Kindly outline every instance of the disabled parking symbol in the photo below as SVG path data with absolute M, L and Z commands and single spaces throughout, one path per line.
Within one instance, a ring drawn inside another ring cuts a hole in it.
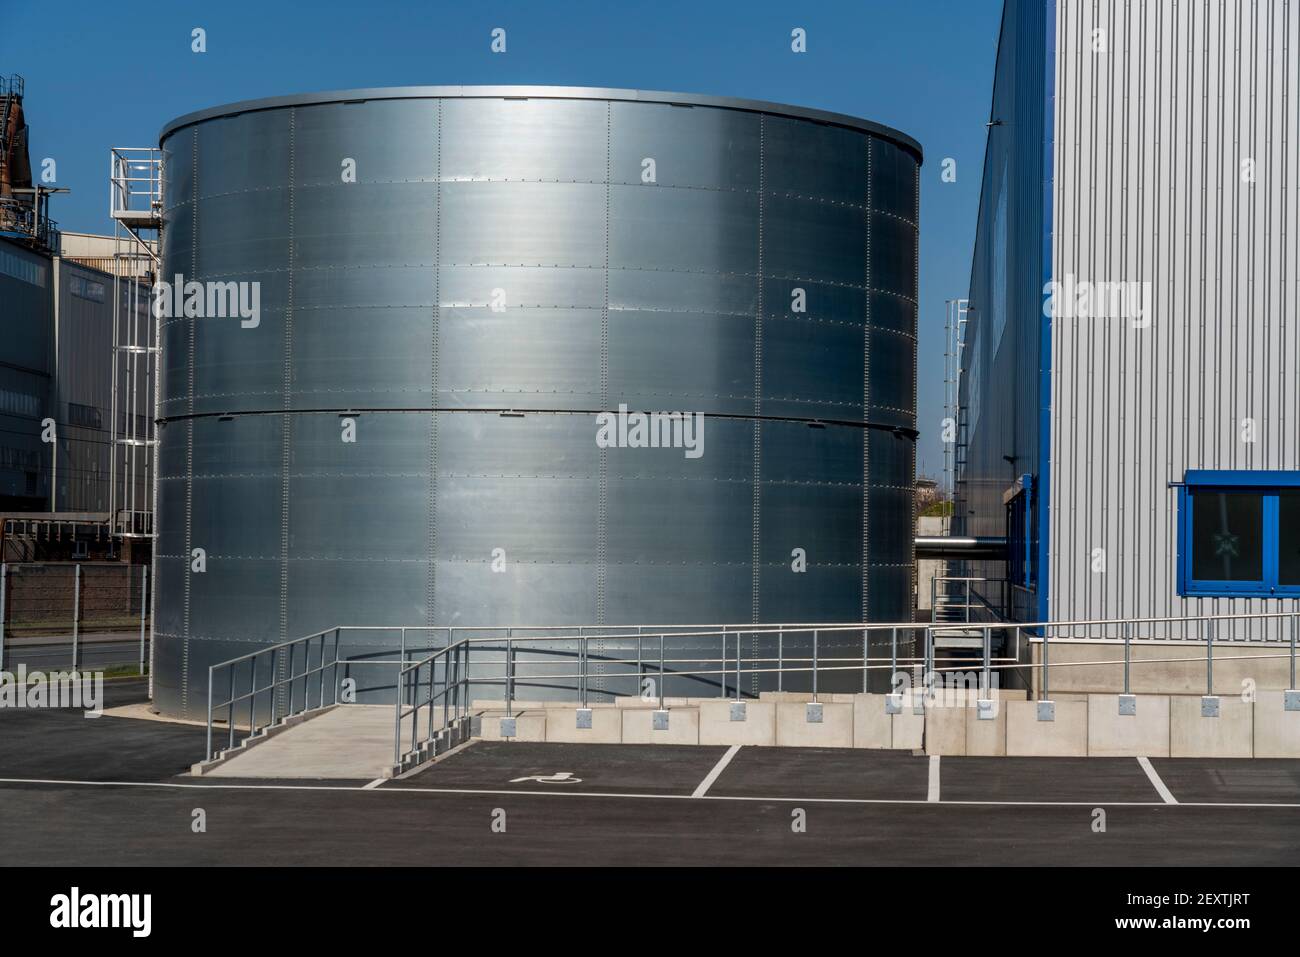
M 572 784 L 581 783 L 582 779 L 573 777 L 573 772 L 562 771 L 547 775 L 526 776 L 514 779 L 509 783 L 536 782 L 546 784 Z

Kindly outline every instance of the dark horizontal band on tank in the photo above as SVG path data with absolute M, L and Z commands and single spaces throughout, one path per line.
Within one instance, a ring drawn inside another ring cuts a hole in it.
M 563 99 L 630 102 L 707 107 L 783 116 L 853 129 L 889 140 L 913 153 L 919 165 L 923 160 L 923 149 L 917 141 L 898 130 L 866 119 L 819 109 L 749 99 L 709 95 L 627 89 L 550 86 L 462 86 L 452 85 L 354 89 L 290 95 L 235 102 L 186 114 L 167 123 L 159 133 L 159 143 L 181 128 L 205 121 L 249 112 L 334 103 L 355 103 L 370 100 L 468 98 Z
M 155 421 L 162 424 L 201 419 L 231 419 L 241 416 L 268 416 L 324 414 L 356 416 L 385 413 L 422 414 L 437 412 L 464 414 L 489 414 L 503 416 L 536 414 L 563 415 L 596 415 L 617 412 L 613 409 L 565 410 L 509 407 L 493 408 L 460 408 L 438 407 L 433 408 L 390 407 L 386 408 L 329 408 L 250 410 L 234 412 L 206 412 L 160 417 Z M 700 414 L 707 418 L 765 422 L 782 422 L 806 425 L 810 427 L 840 426 L 890 432 L 915 441 L 919 435 L 917 430 L 884 423 L 838 419 L 786 416 L 747 415 L 683 410 L 646 410 L 629 408 L 627 414 Z

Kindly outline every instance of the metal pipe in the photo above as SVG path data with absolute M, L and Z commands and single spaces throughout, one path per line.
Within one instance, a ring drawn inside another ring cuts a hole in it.
M 394 738 L 393 764 L 396 769 L 401 767 L 401 727 L 402 699 L 401 686 L 405 676 L 405 670 L 399 670 L 395 684 Z
M 1292 615 L 1290 621 L 1290 681 L 1288 687 L 1291 689 L 1296 689 L 1296 657 L 1297 635 L 1297 618 L 1300 616 Z M 2 604 L 0 604 L 0 611 L 2 611 Z
M 736 699 L 738 703 L 741 699 L 741 638 L 738 633 L 737 638 L 736 678 Z
M 207 759 L 211 760 L 213 757 L 212 713 L 213 693 L 213 667 L 210 665 L 208 677 L 208 706 L 206 740 L 206 751 Z
M 1049 700 L 1049 660 L 1050 638 L 1050 628 L 1043 628 L 1043 663 L 1041 693 L 1040 700 Z
M 863 649 L 862 690 L 864 694 L 868 692 L 868 676 L 869 672 L 868 663 L 868 655 L 869 651 L 868 642 L 868 629 L 864 628 L 862 633 Z
M 1207 646 L 1206 660 L 1207 666 L 1207 696 L 1213 696 L 1213 650 L 1214 628 L 1215 622 L 1211 620 L 1206 622 Z
M 818 686 L 818 630 L 814 628 L 813 632 L 812 655 L 812 687 L 813 701 L 817 702 Z
M 990 693 L 991 687 L 990 660 L 991 648 L 990 627 L 984 627 L 983 632 L 983 689 L 986 695 Z
M 1122 625 L 1122 630 L 1124 646 L 1124 689 L 1123 693 L 1126 695 L 1130 694 L 1131 645 L 1131 625 L 1127 622 Z
M 228 748 L 233 749 L 235 733 L 234 701 L 235 695 L 235 668 L 229 667 L 229 689 L 227 714 L 228 724 Z M 211 714 L 211 700 L 209 700 L 209 714 Z M 210 668 L 210 687 L 211 681 L 212 668 Z
M 513 676 L 513 649 L 512 630 L 507 628 L 506 655 L 506 690 L 506 717 L 512 717 Z
M 783 649 L 783 630 L 779 630 L 777 635 L 778 639 L 778 669 L 777 673 L 778 683 L 778 692 L 783 691 L 783 674 L 784 670 Z
M 664 664 L 664 634 L 661 632 L 659 636 L 660 640 L 659 647 L 660 652 L 659 659 L 659 710 L 664 710 L 665 677 Z

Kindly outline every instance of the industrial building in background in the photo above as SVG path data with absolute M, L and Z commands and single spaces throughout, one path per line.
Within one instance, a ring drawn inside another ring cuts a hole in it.
M 344 625 L 631 625 L 652 622 L 910 621 L 913 607 L 919 145 L 903 134 L 854 117 L 750 101 L 608 89 L 436 87 L 356 91 L 245 102 L 184 116 L 163 129 L 162 320 L 155 703 L 165 714 L 200 715 L 208 703 L 209 666 L 274 642 Z M 592 692 L 633 693 L 635 681 L 601 674 L 596 646 Z M 339 653 L 345 659 L 394 648 L 393 631 Z M 861 676 L 829 670 L 822 690 L 859 687 Z M 830 657 L 842 641 L 860 655 L 860 637 L 841 633 L 821 649 Z M 639 434 L 636 415 L 668 413 Z
M 987 581 L 988 607 L 1008 620 L 1065 622 L 1123 616 L 1162 617 L 1297 611 L 1300 597 L 1300 339 L 1295 322 L 1300 281 L 1300 2 L 1098 4 L 1076 0 L 1008 0 L 1002 25 L 961 365 L 961 418 L 957 432 L 955 534 L 1006 537 L 1008 561 L 969 566 Z M 1285 619 L 1223 622 L 1219 639 L 1285 637 Z M 1145 623 L 1136 637 L 1196 637 L 1215 622 Z M 1087 652 L 1113 657 L 1113 650 L 1094 643 Z M 1062 657 L 1085 652 L 1067 644 Z
M 65 190 L 35 182 L 29 152 L 22 77 L 0 78 L 0 319 L 5 333 L 0 338 L 0 561 L 11 563 L 108 557 L 147 564 L 151 551 L 148 519 L 152 464 L 153 323 L 148 310 L 148 290 L 153 274 L 146 255 L 135 242 L 113 237 L 61 233 L 49 215 L 49 197 Z

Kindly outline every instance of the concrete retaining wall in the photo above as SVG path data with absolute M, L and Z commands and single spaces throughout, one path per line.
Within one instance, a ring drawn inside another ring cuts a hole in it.
M 1285 712 L 1282 691 L 1262 690 L 1253 703 L 1226 694 L 1219 698 L 1219 717 L 1202 717 L 1201 695 L 1136 694 L 1136 714 L 1120 715 L 1118 694 L 1069 692 L 1053 693 L 1056 710 L 1054 721 L 1038 721 L 1038 701 L 1021 699 L 1023 692 L 1003 691 L 998 695 L 992 719 L 980 719 L 977 708 L 935 704 L 917 713 L 918 693 L 904 693 L 900 713 L 887 714 L 885 694 L 839 694 L 820 697 L 822 721 L 808 721 L 809 694 L 800 693 L 764 695 L 760 700 L 746 700 L 744 721 L 732 720 L 733 699 L 673 699 L 666 731 L 653 729 L 654 703 L 633 699 L 620 707 L 609 703 L 591 707 L 591 728 L 578 729 L 576 703 L 554 703 L 517 710 L 515 741 L 825 747 L 920 750 L 936 755 L 1162 757 L 1259 757 L 1300 758 L 1300 712 Z M 490 709 L 480 714 L 478 737 L 500 741 L 501 709 Z

